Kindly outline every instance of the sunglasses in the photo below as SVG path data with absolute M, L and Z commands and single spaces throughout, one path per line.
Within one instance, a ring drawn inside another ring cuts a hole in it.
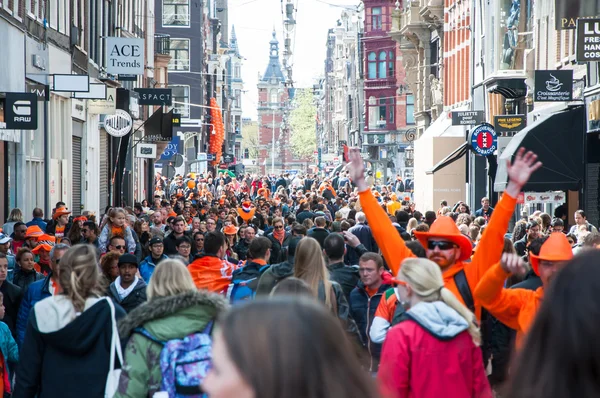
M 194 240 L 198 242 L 199 241 L 204 241 L 204 238 L 199 238 Z
M 283 229 L 283 226 L 274 226 L 274 229 Z
M 434 241 L 430 240 L 429 242 L 428 240 L 428 249 L 430 250 L 434 250 L 437 246 L 441 251 L 448 250 L 458 247 L 455 243 L 447 241 Z
M 117 250 L 126 249 L 126 246 L 122 245 L 116 245 L 118 246 L 114 246 Z

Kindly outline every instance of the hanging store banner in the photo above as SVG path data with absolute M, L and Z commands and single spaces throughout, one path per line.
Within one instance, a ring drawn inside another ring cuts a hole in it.
M 144 39 L 136 39 L 117 37 L 106 37 L 106 58 L 107 72 L 114 75 L 124 74 L 143 75 L 144 71 Z
M 585 18 L 594 17 L 600 15 L 600 8 L 597 1 L 589 0 L 555 0 L 555 26 L 556 30 L 576 29 L 577 18 Z
M 498 136 L 492 125 L 487 123 L 483 123 L 470 132 L 468 142 L 470 143 L 472 151 L 476 154 L 482 156 L 490 156 L 497 150 L 498 144 Z
M 536 70 L 534 76 L 535 80 L 534 87 L 534 102 L 559 102 L 572 101 L 573 95 L 573 70 Z
M 576 62 L 593 62 L 600 61 L 600 19 L 577 19 L 576 42 Z
M 39 84 L 26 83 L 27 89 L 27 91 L 31 93 L 36 95 L 38 101 L 49 101 L 50 93 L 49 85 Z
M 500 156 L 509 143 L 512 138 L 527 125 L 527 120 L 525 115 L 500 115 L 494 117 L 495 130 L 498 136 L 498 157 Z
M 6 93 L 4 109 L 4 119 L 6 125 L 6 129 L 17 130 L 36 130 L 38 126 L 37 95 L 30 93 Z
M 566 202 L 566 196 L 565 192 L 559 191 L 554 191 L 552 192 L 528 192 L 524 193 L 524 199 L 525 203 L 530 204 L 562 204 Z
M 136 149 L 136 157 L 139 158 L 147 158 L 154 159 L 156 158 L 157 146 L 156 144 L 140 143 L 138 143 Z
M 128 134 L 131 130 L 133 126 L 133 121 L 130 115 L 125 110 L 117 109 L 115 115 L 109 115 L 105 118 L 104 123 L 104 127 L 108 134 L 114 137 L 122 137 Z
M 453 126 L 468 125 L 477 125 L 483 123 L 485 119 L 484 111 L 455 111 L 451 112 L 452 124 Z
M 111 115 L 115 114 L 116 110 L 116 99 L 117 95 L 116 92 L 116 88 L 107 87 L 106 92 L 106 99 L 102 100 L 87 100 L 88 112 L 91 114 L 96 114 Z
M 157 89 L 139 88 L 134 89 L 139 95 L 139 105 L 163 105 L 172 106 L 172 89 Z

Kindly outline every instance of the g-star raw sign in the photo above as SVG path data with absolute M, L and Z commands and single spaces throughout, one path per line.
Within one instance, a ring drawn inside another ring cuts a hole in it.
M 557 102 L 572 101 L 573 95 L 573 70 L 535 70 L 534 101 L 539 102 Z
M 131 116 L 125 111 L 120 109 L 117 109 L 115 114 L 106 116 L 104 123 L 104 127 L 107 132 L 112 136 L 117 137 L 122 137 L 129 133 L 132 129 L 133 123 Z
M 144 71 L 144 39 L 135 39 L 116 37 L 107 37 L 106 42 L 107 72 L 114 75 L 123 74 L 143 75 Z
M 6 129 L 15 130 L 36 130 L 38 127 L 37 94 L 27 93 L 6 93 L 4 112 Z
M 172 89 L 155 89 L 137 88 L 133 90 L 139 93 L 139 105 L 166 105 L 171 106 L 172 102 L 171 97 L 172 93 Z
M 484 111 L 455 111 L 451 112 L 452 120 L 452 125 L 477 125 L 484 122 Z
M 577 19 L 576 38 L 576 62 L 591 62 L 600 61 L 600 19 Z

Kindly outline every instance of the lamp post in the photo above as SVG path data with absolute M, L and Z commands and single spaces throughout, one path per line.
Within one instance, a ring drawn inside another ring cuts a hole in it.
M 274 169 L 275 149 L 275 112 L 278 108 L 274 105 L 272 108 L 273 113 L 272 126 L 272 144 L 271 165 L 271 172 L 274 176 Z

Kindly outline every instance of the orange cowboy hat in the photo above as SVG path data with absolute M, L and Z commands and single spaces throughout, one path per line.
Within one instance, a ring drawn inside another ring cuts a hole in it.
M 537 276 L 538 274 L 539 261 L 570 261 L 573 257 L 573 252 L 566 235 L 560 232 L 555 232 L 550 234 L 549 238 L 544 243 L 541 247 L 540 252 L 537 256 L 530 252 L 530 260 L 532 268 Z
M 464 261 L 470 258 L 472 254 L 472 244 L 469 238 L 462 234 L 459 230 L 456 224 L 451 217 L 445 216 L 441 216 L 434 221 L 428 232 L 414 231 L 415 236 L 426 250 L 428 246 L 428 240 L 432 238 L 441 238 L 452 242 L 458 245 L 461 250 L 461 254 L 458 260 L 460 261 Z
M 27 228 L 25 237 L 26 239 L 31 238 L 37 238 L 40 236 L 44 235 L 44 233 L 39 226 L 35 225 L 33 225 Z
M 56 210 L 53 216 L 54 221 L 55 220 L 61 216 L 67 214 L 71 214 L 71 211 L 68 211 L 66 207 L 61 207 L 57 209 Z
M 74 222 L 81 221 L 87 222 L 88 221 L 87 217 L 83 216 L 80 216 L 73 219 Z
M 223 228 L 223 233 L 226 235 L 236 235 L 239 229 L 233 225 L 228 225 Z
M 32 253 L 37 254 L 38 254 L 40 250 L 44 250 L 48 252 L 50 252 L 55 245 L 57 239 L 53 236 L 45 234 L 44 234 L 40 236 L 39 236 L 37 240 L 38 245 L 33 249 L 32 248 Z
M 253 218 L 255 214 L 256 210 L 256 209 L 252 204 L 251 202 L 247 201 L 246 201 L 242 203 L 241 207 L 238 207 L 237 212 L 240 218 L 241 218 L 246 222 L 247 222 Z

